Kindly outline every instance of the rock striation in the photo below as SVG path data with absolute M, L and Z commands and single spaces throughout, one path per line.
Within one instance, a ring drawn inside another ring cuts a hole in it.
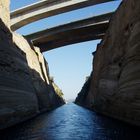
M 88 88 L 85 87 L 84 93 L 82 89 L 77 98 L 76 103 L 87 107 L 96 111 L 104 114 L 136 125 L 140 125 L 140 13 L 140 1 L 136 0 L 123 0 L 121 4 L 110 21 L 109 28 L 104 38 L 98 46 L 94 57 L 93 64 L 93 71 L 90 77 L 90 82 L 88 82 Z M 85 98 L 84 100 L 80 100 L 83 95 Z
M 0 10 L 3 14 L 0 15 L 0 129 L 2 129 L 18 123 L 28 119 L 44 111 L 48 111 L 61 105 L 64 104 L 63 98 L 59 96 L 52 85 L 49 74 L 48 65 L 46 61 L 38 48 L 29 44 L 27 40 L 26 40 L 20 35 L 10 30 L 9 2 L 9 0 L 0 0 Z

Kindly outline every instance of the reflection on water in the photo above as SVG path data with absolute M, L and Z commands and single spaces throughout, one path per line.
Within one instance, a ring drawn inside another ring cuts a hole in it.
M 67 104 L 62 106 L 55 110 L 49 113 L 43 114 L 33 119 L 21 124 L 14 127 L 8 129 L 4 131 L 0 132 L 0 140 L 140 140 L 140 132 L 138 127 L 131 126 L 121 122 L 106 117 L 101 115 L 99 115 L 94 112 L 88 110 L 76 105 L 71 103 L 72 104 Z

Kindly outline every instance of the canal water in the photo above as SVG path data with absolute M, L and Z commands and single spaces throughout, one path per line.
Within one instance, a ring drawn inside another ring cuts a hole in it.
M 10 128 L 4 131 L 0 131 L 0 140 L 140 140 L 140 131 L 138 127 L 132 126 L 116 120 L 100 115 L 72 103 L 70 103 L 62 106 L 48 113 L 45 113 L 33 119 L 16 126 Z

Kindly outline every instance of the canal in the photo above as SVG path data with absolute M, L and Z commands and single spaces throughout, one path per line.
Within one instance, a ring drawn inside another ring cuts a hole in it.
M 41 115 L 23 123 L 0 132 L 0 140 L 140 140 L 140 131 L 138 127 L 132 126 L 116 120 L 106 117 L 86 109 L 76 105 L 72 103 L 70 103 L 62 106 L 48 113 L 41 114 Z

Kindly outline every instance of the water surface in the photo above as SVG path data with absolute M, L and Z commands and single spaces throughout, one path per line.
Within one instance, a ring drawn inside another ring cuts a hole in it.
M 33 119 L 16 126 L 10 128 L 4 131 L 0 132 L 0 140 L 140 140 L 140 131 L 138 127 L 135 127 L 121 122 L 101 115 L 95 113 L 72 103 L 70 103 L 62 106 L 48 113 L 45 113 Z

